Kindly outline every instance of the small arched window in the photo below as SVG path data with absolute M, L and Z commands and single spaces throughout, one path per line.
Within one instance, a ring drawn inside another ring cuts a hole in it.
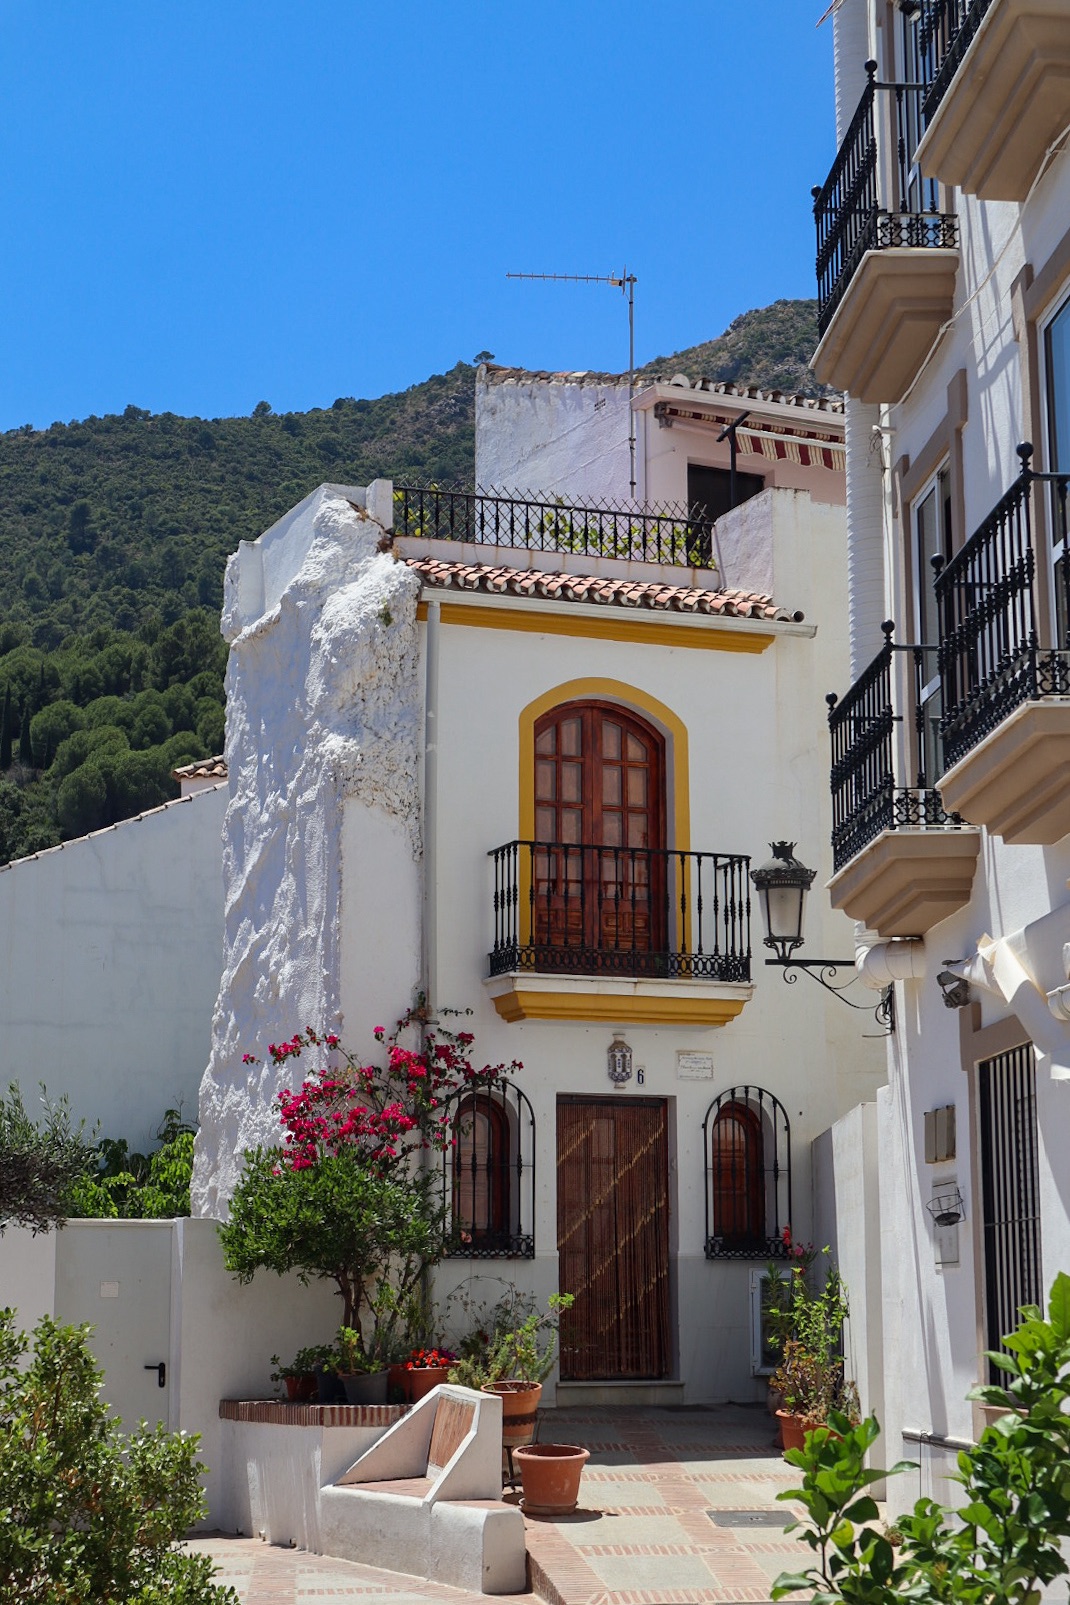
M 784 1233 L 791 1220 L 790 1127 L 786 1113 L 776 1097 L 760 1088 L 745 1086 L 728 1089 L 709 1107 L 703 1125 L 706 1175 L 706 1258 L 780 1258 L 786 1251 Z
M 443 1158 L 443 1193 L 449 1218 L 448 1254 L 463 1257 L 534 1257 L 534 1118 L 530 1103 L 519 1087 L 505 1081 L 460 1094 L 452 1115 L 452 1141 Z

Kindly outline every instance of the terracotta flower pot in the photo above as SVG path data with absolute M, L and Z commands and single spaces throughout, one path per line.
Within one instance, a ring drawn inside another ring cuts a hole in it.
M 422 1399 L 437 1386 L 446 1382 L 448 1378 L 449 1367 L 415 1367 L 404 1371 L 406 1396 L 408 1401 L 414 1403 Z
M 577 1504 L 582 1471 L 590 1452 L 580 1446 L 560 1444 L 533 1444 L 516 1450 L 514 1460 L 520 1472 L 523 1492 L 522 1508 L 527 1515 L 562 1515 L 574 1511 Z
M 315 1399 L 317 1395 L 317 1377 L 310 1373 L 296 1376 L 288 1376 L 284 1379 L 287 1393 L 287 1397 L 290 1402 L 309 1402 Z
M 779 1408 L 776 1413 L 780 1426 L 782 1447 L 786 1450 L 804 1447 L 805 1434 L 819 1427 L 826 1427 L 832 1437 L 839 1438 L 840 1435 L 832 1431 L 825 1422 L 801 1415 L 796 1415 Z
M 542 1385 L 521 1380 L 506 1380 L 487 1384 L 481 1390 L 501 1396 L 503 1408 L 503 1448 L 510 1449 L 533 1443 L 535 1434 L 537 1410 L 541 1397 Z

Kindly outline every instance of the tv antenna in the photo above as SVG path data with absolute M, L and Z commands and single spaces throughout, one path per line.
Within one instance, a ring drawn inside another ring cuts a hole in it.
M 638 278 L 633 274 L 628 274 L 626 266 L 619 275 L 562 274 L 554 273 L 520 273 L 508 272 L 506 276 L 511 279 L 596 284 L 604 284 L 619 288 L 627 296 L 629 332 L 629 433 L 630 489 L 631 499 L 635 501 L 636 489 L 636 442 L 635 419 L 631 404 L 634 391 L 634 288 Z

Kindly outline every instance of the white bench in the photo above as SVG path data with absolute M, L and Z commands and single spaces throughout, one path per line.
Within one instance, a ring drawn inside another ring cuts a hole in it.
M 323 1552 L 489 1594 L 519 1592 L 526 1588 L 526 1553 L 522 1512 L 501 1500 L 502 1406 L 498 1397 L 447 1384 L 435 1389 L 371 1447 L 331 1486 L 320 1492 L 320 1537 Z

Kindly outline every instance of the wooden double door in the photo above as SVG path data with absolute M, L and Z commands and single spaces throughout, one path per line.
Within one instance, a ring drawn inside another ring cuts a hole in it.
M 662 951 L 666 944 L 664 742 L 659 732 L 636 715 L 610 703 L 586 702 L 561 705 L 542 717 L 535 728 L 535 845 L 533 894 L 535 943 L 551 950 L 584 949 L 593 954 Z
M 575 1303 L 562 1316 L 560 1333 L 562 1379 L 663 1378 L 671 1369 L 667 1105 L 662 1101 L 623 1096 L 605 1099 L 560 1098 L 557 1111 L 557 1165 L 559 1284 L 561 1291 L 574 1294 Z

